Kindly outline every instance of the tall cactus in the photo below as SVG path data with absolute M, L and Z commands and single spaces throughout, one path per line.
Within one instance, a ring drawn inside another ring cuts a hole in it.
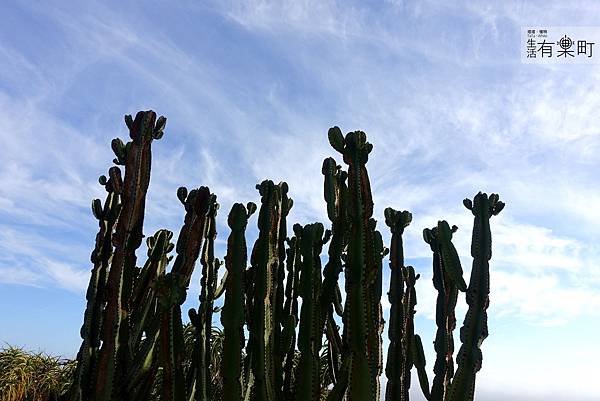
M 489 196 L 485 193 L 478 192 L 473 201 L 465 199 L 463 203 L 474 214 L 474 221 L 471 248 L 471 254 L 473 261 L 470 280 L 466 296 L 468 308 L 460 334 L 462 344 L 457 355 L 457 361 L 458 367 L 448 393 L 447 401 L 472 401 L 474 396 L 476 374 L 481 368 L 482 362 L 481 343 L 488 337 L 487 315 L 486 311 L 489 305 L 489 261 L 492 255 L 492 246 L 491 233 L 489 221 L 492 216 L 499 214 L 505 205 L 496 193 Z
M 92 258 L 95 265 L 88 291 L 88 312 L 82 330 L 82 351 L 78 358 L 78 374 L 70 393 L 70 400 L 147 399 L 158 368 L 162 368 L 162 399 L 185 400 L 187 396 L 183 382 L 182 362 L 184 358 L 182 326 L 180 306 L 185 300 L 187 287 L 202 243 L 210 191 L 204 187 L 190 192 L 189 197 L 185 188 L 180 188 L 178 196 L 186 208 L 186 216 L 177 244 L 177 257 L 170 273 L 166 273 L 166 267 L 171 258 L 167 254 L 175 247 L 170 242 L 173 234 L 165 229 L 148 238 L 148 260 L 141 269 L 136 266 L 136 250 L 141 244 L 145 198 L 149 182 L 151 155 L 150 148 L 152 140 L 162 137 L 166 119 L 161 116 L 157 121 L 155 112 L 138 112 L 134 121 L 129 115 L 125 118 L 132 140 L 126 144 L 116 138 L 112 143 L 116 164 L 125 166 L 125 180 L 121 179 L 119 167 L 112 167 L 109 171 L 110 179 L 99 178 L 109 193 L 104 209 L 98 200 L 93 201 L 93 211 L 102 226 Z M 99 344 L 99 338 L 102 342 L 102 348 L 96 351 L 93 344 Z
M 188 192 L 186 188 L 182 187 L 178 191 L 177 196 L 184 206 L 186 211 L 184 222 L 180 232 L 176 248 L 177 256 L 170 273 L 166 274 L 157 284 L 161 288 L 159 300 L 161 313 L 160 352 L 160 363 L 163 369 L 162 384 L 162 396 L 163 400 L 183 401 L 194 395 L 194 386 L 186 390 L 185 380 L 182 363 L 185 357 L 185 353 L 181 315 L 181 306 L 186 298 L 186 291 L 190 281 L 194 266 L 202 248 L 205 250 L 204 261 L 208 252 L 212 230 L 217 209 L 216 196 L 206 187 L 201 187 Z M 195 358 L 193 373 L 198 371 L 199 358 Z M 196 381 L 201 380 L 196 373 Z M 195 397 L 199 396 L 199 392 L 195 392 Z
M 126 116 L 126 122 L 130 132 L 131 141 L 125 144 L 119 139 L 113 140 L 112 146 L 117 157 L 114 162 L 125 166 L 125 175 L 121 197 L 121 212 L 112 238 L 114 250 L 106 287 L 106 303 L 102 337 L 102 346 L 99 351 L 96 378 L 92 401 L 106 401 L 125 396 L 117 390 L 123 388 L 120 382 L 125 375 L 130 350 L 128 346 L 129 336 L 129 308 L 127 300 L 131 292 L 131 285 L 137 273 L 135 250 L 141 245 L 146 192 L 149 186 L 151 158 L 151 144 L 153 139 L 160 139 L 166 120 L 163 116 L 156 122 L 156 114 L 152 111 L 138 112 L 134 121 L 130 116 Z
M 244 321 L 243 282 L 243 274 L 245 270 L 247 261 L 247 250 L 245 232 L 249 217 L 256 211 L 256 204 L 248 203 L 247 207 L 240 203 L 234 204 L 228 217 L 228 224 L 231 230 L 227 245 L 227 254 L 225 258 L 225 264 L 227 271 L 227 278 L 224 305 L 221 314 L 221 321 L 224 333 L 223 358 L 226 362 L 221 371 L 223 378 L 223 401 L 239 401 L 243 399 L 243 392 L 244 384 L 242 374 L 242 349 L 244 342 L 244 333 L 243 329 Z
M 175 248 L 171 241 L 173 233 L 167 230 L 160 230 L 147 239 L 148 253 L 148 258 L 135 281 L 130 302 L 131 320 L 130 350 L 134 350 L 132 362 L 125 378 L 126 390 L 131 399 L 144 399 L 151 388 L 146 384 L 152 381 L 159 366 L 158 357 L 158 339 L 160 332 L 162 311 L 160 307 L 161 289 L 157 284 L 165 275 L 167 265 L 172 257 L 167 255 Z
M 84 316 L 84 322 L 81 328 L 80 335 L 83 340 L 77 357 L 78 363 L 72 388 L 71 401 L 91 399 L 92 395 L 92 375 L 98 355 L 102 322 L 103 298 L 107 275 L 113 251 L 111 239 L 114 227 L 120 211 L 119 194 L 121 187 L 120 170 L 114 166 L 113 177 L 107 180 L 106 176 L 101 176 L 99 181 L 108 193 L 103 207 L 99 199 L 95 199 L 92 204 L 93 215 L 98 219 L 100 228 L 96 238 L 96 244 L 91 256 L 93 267 L 86 295 L 87 304 Z
M 383 266 L 383 259 L 389 252 L 388 248 L 384 247 L 381 233 L 375 229 L 376 223 L 375 219 L 370 219 L 369 223 L 372 239 L 372 246 L 367 248 L 370 252 L 369 259 L 369 270 L 367 286 L 368 291 L 367 294 L 368 304 L 370 308 L 367 312 L 367 317 L 369 324 L 369 332 L 368 345 L 370 343 L 369 354 L 371 374 L 375 379 L 375 383 L 377 394 L 380 394 L 379 376 L 381 375 L 383 367 L 382 362 L 383 355 L 381 335 L 384 327 L 383 311 L 381 306 Z
M 340 292 L 338 282 L 339 275 L 343 268 L 342 256 L 343 250 L 347 243 L 349 225 L 347 212 L 348 190 L 346 182 L 347 174 L 332 158 L 325 158 L 322 167 L 322 173 L 324 177 L 324 196 L 327 206 L 327 213 L 332 225 L 331 230 L 332 234 L 328 252 L 328 259 L 323 272 L 323 283 L 319 297 L 321 313 L 320 320 L 327 337 L 328 357 L 328 363 L 332 382 L 335 386 L 340 378 L 340 359 L 342 352 L 342 341 L 333 317 L 334 308 L 342 316 L 341 299 L 337 296 Z M 346 382 L 342 379 L 336 390 L 337 394 L 341 394 Z
M 436 304 L 436 318 L 437 330 L 434 345 L 436 353 L 436 360 L 434 366 L 434 377 L 431 392 L 431 401 L 444 401 L 452 378 L 454 374 L 454 363 L 453 359 L 454 349 L 453 331 L 456 325 L 455 309 L 459 291 L 466 291 L 466 284 L 463 278 L 460 262 L 457 251 L 451 241 L 453 233 L 457 230 L 456 226 L 450 227 L 446 221 L 439 221 L 436 227 L 432 229 L 424 229 L 423 234 L 424 239 L 430 246 L 433 253 L 433 284 L 438 293 Z
M 275 280 L 279 266 L 279 233 L 281 220 L 282 200 L 282 188 L 284 184 L 275 185 L 271 180 L 266 180 L 256 186 L 261 196 L 261 206 L 258 219 L 259 236 L 255 243 L 251 257 L 254 280 L 252 287 L 252 318 L 249 336 L 249 354 L 251 354 L 250 379 L 253 383 L 250 393 L 250 400 L 255 401 L 274 401 L 276 396 L 276 384 L 274 378 L 274 354 L 275 350 L 274 327 L 278 322 L 274 321 L 273 314 L 276 298 Z
M 204 230 L 205 241 L 203 246 L 201 260 L 202 269 L 200 303 L 198 312 L 193 308 L 189 310 L 190 321 L 196 329 L 196 335 L 194 345 L 193 372 L 195 376 L 194 397 L 195 401 L 209 401 L 212 397 L 211 376 L 209 371 L 211 354 L 210 349 L 212 330 L 212 318 L 215 298 L 218 298 L 217 287 L 218 270 L 220 266 L 220 261 L 214 257 L 214 243 L 216 236 L 216 215 L 219 207 L 215 195 L 211 194 L 208 203 L 208 208 Z
M 373 146 L 367 142 L 365 133 L 361 131 L 349 132 L 344 139 L 341 130 L 337 127 L 332 127 L 328 133 L 330 144 L 343 155 L 344 162 L 348 165 L 348 210 L 350 222 L 346 275 L 346 287 L 347 299 L 345 312 L 348 316 L 345 321 L 349 348 L 349 364 L 348 401 L 378 400 L 378 379 L 375 366 L 373 366 L 374 358 L 381 346 L 380 336 L 374 336 L 372 332 L 380 330 L 380 321 L 368 321 L 368 316 L 377 300 L 372 296 L 369 280 L 375 267 L 370 263 L 374 239 L 370 221 L 373 210 L 373 204 L 369 180 L 365 166 Z
M 288 197 L 288 187 L 287 183 L 283 182 L 279 184 L 281 199 L 281 209 L 279 213 L 278 254 L 279 257 L 277 266 L 274 266 L 275 270 L 274 275 L 274 297 L 273 323 L 274 321 L 273 335 L 274 346 L 273 351 L 274 378 L 275 394 L 276 399 L 283 399 L 283 394 L 284 370 L 281 369 L 283 362 L 285 353 L 283 349 L 283 342 L 284 309 L 285 289 L 284 285 L 285 269 L 284 270 L 286 255 L 285 244 L 287 236 L 287 217 L 293 205 L 293 200 Z
M 412 302 L 411 289 L 408 285 L 406 293 L 404 283 L 408 275 L 408 268 L 404 265 L 403 234 L 405 229 L 412 220 L 411 212 L 405 211 L 400 212 L 390 208 L 385 208 L 385 223 L 390 228 L 392 233 L 390 255 L 390 286 L 388 295 L 390 304 L 390 318 L 388 332 L 390 342 L 387 355 L 386 370 L 387 383 L 385 401 L 407 401 L 410 382 L 410 371 L 406 372 L 408 355 L 407 338 L 405 331 L 407 312 L 407 307 Z
M 286 299 L 284 307 L 284 315 L 282 335 L 282 355 L 284 355 L 283 364 L 283 386 L 282 393 L 283 399 L 290 400 L 294 399 L 294 367 L 296 336 L 296 328 L 299 320 L 298 311 L 298 301 L 300 278 L 300 272 L 302 264 L 302 256 L 300 247 L 302 239 L 302 227 L 298 224 L 293 226 L 295 235 L 288 240 L 288 248 L 286 252 L 286 266 L 287 272 L 286 289 Z
M 327 239 L 327 234 L 324 239 L 324 229 L 322 223 L 315 223 L 304 226 L 302 230 L 301 243 L 302 263 L 300 281 L 300 294 L 302 302 L 298 340 L 298 346 L 300 353 L 298 368 L 300 374 L 297 380 L 296 401 L 318 401 L 320 397 L 320 362 L 319 355 L 322 344 L 323 327 L 321 323 L 321 309 L 319 303 L 319 296 L 322 280 L 320 255 L 323 245 Z

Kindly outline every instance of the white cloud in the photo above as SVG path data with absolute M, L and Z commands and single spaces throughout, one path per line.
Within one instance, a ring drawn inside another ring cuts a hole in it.
M 16 267 L 0 266 L 0 283 L 11 284 L 25 285 L 34 286 L 39 286 L 41 279 L 40 275 L 33 272 L 23 267 Z
M 338 2 L 329 0 L 323 1 L 306 0 L 298 1 L 282 1 L 249 0 L 229 2 L 225 13 L 233 20 L 245 27 L 249 28 L 267 30 L 277 32 L 295 30 L 305 35 L 313 35 L 318 32 L 342 38 L 354 35 L 361 29 L 361 13 L 353 6 L 339 6 Z
M 58 285 L 66 289 L 77 292 L 82 293 L 87 289 L 89 281 L 89 270 L 82 270 L 68 264 L 50 260 L 46 258 L 42 258 L 40 261 L 47 271 L 47 272 Z
M 498 317 L 508 314 L 513 314 L 522 319 L 533 324 L 546 326 L 565 325 L 581 316 L 598 317 L 600 309 L 600 293 L 597 289 L 584 286 L 572 286 L 565 283 L 565 279 L 556 274 L 539 274 L 535 275 L 519 273 L 509 273 L 502 271 L 493 271 L 491 275 L 491 292 L 490 313 L 497 313 Z

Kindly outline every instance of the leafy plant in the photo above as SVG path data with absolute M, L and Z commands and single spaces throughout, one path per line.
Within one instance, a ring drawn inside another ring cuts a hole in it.
M 62 359 L 58 357 L 47 355 L 41 352 L 37 353 L 27 352 L 20 348 L 9 346 L 0 350 L 0 401 L 19 401 L 23 400 L 38 401 L 55 400 L 66 393 L 73 380 L 74 371 L 77 361 Z

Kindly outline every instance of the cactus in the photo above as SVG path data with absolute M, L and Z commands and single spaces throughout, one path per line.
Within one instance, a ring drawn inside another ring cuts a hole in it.
M 199 312 L 192 308 L 189 312 L 190 321 L 196 329 L 196 335 L 194 353 L 196 357 L 193 361 L 195 376 L 195 388 L 194 393 L 196 401 L 207 401 L 212 398 L 211 380 L 209 368 L 210 364 L 210 354 L 214 300 L 219 296 L 216 294 L 217 286 L 218 270 L 220 266 L 220 261 L 214 257 L 214 241 L 216 237 L 216 216 L 219 206 L 216 200 L 216 196 L 211 194 L 208 201 L 208 209 L 205 222 L 204 231 L 205 242 L 203 247 L 201 260 L 202 270 L 200 302 Z
M 466 295 L 468 308 L 460 334 L 460 339 L 462 343 L 457 355 L 457 361 L 458 367 L 449 390 L 447 401 L 472 401 L 474 397 L 476 373 L 481 369 L 482 362 L 481 343 L 488 337 L 487 316 L 487 309 L 489 305 L 489 261 L 492 255 L 492 249 L 491 232 L 489 222 L 490 217 L 499 214 L 504 207 L 497 194 L 491 194 L 488 199 L 487 194 L 479 192 L 473 200 L 465 199 L 463 204 L 474 214 L 474 221 L 471 248 L 471 254 L 473 261 L 470 280 Z
M 300 353 L 298 368 L 301 373 L 297 379 L 296 400 L 301 401 L 318 401 L 320 397 L 320 360 L 319 355 L 322 345 L 322 338 L 321 309 L 319 303 L 319 295 L 321 288 L 321 263 L 319 255 L 327 238 L 323 238 L 324 231 L 323 224 L 315 223 L 304 226 L 301 236 L 301 250 L 302 258 L 300 282 L 300 294 L 302 302 L 298 340 L 298 346 Z
M 466 284 L 462 276 L 462 270 L 457 252 L 451 241 L 453 233 L 457 230 L 456 226 L 450 227 L 446 221 L 439 221 L 436 227 L 432 229 L 424 229 L 423 238 L 430 246 L 433 253 L 433 284 L 438 293 L 436 304 L 436 318 L 437 330 L 434 345 L 436 353 L 436 360 L 434 366 L 434 376 L 431 394 L 431 401 L 444 401 L 452 378 L 454 374 L 454 363 L 453 359 L 454 347 L 453 332 L 456 326 L 455 309 L 459 291 L 466 291 Z
M 366 164 L 372 148 L 363 131 L 349 132 L 345 137 L 337 126 L 328 131 L 330 145 L 343 156 L 347 172 L 330 157 L 323 161 L 324 195 L 331 229 L 325 230 L 323 224 L 294 225 L 292 238 L 287 238 L 287 219 L 294 202 L 288 197 L 288 184 L 265 180 L 256 186 L 261 197 L 257 238 L 247 267 L 246 227 L 250 216 L 258 209 L 254 203 L 234 204 L 228 217 L 229 233 L 223 281 L 217 285 L 220 262 L 215 256 L 217 200 L 207 187 L 177 189 L 177 197 L 185 207 L 185 218 L 175 246 L 172 232 L 162 229 L 146 239 L 149 256 L 141 268 L 136 266 L 136 251 L 142 242 L 145 199 L 149 184 L 152 140 L 162 138 L 167 120 L 148 111 L 125 117 L 131 141 L 112 140 L 115 165 L 99 181 L 107 191 L 106 201 L 93 200 L 92 211 L 100 226 L 91 260 L 93 264 L 81 334 L 82 339 L 74 381 L 68 396 L 69 401 L 125 399 L 135 401 L 156 398 L 173 401 L 206 401 L 212 399 L 255 401 L 300 400 L 358 401 L 379 399 L 379 377 L 383 371 L 381 337 L 384 325 L 381 303 L 384 259 L 388 252 L 373 216 L 373 204 Z M 475 216 L 472 244 L 473 267 L 468 287 L 451 237 L 457 228 L 443 221 L 422 233 L 433 253 L 433 281 L 437 294 L 434 382 L 430 391 L 421 336 L 415 333 L 416 282 L 420 277 L 411 266 L 405 266 L 402 234 L 413 218 L 409 212 L 385 209 L 385 221 L 392 233 L 390 263 L 391 278 L 388 296 L 391 306 L 388 334 L 390 342 L 385 371 L 387 378 L 386 401 L 408 401 L 412 367 L 416 368 L 424 398 L 434 401 L 473 401 L 476 372 L 481 368 L 481 343 L 487 336 L 487 314 L 491 249 L 490 217 L 499 213 L 504 206 L 497 195 L 479 194 L 463 203 Z M 200 305 L 189 311 L 190 325 L 184 327 L 180 313 L 195 265 L 199 258 L 202 266 Z M 469 308 L 461 331 L 456 373 L 453 358 L 456 301 L 459 291 L 465 291 Z M 224 293 L 225 299 L 220 318 L 224 332 L 212 327 L 213 314 L 219 311 L 213 303 Z M 345 304 L 337 281 L 343 269 L 345 276 Z M 328 258 L 322 271 L 320 253 L 329 240 Z M 335 315 L 342 317 L 342 329 L 338 327 Z M 250 333 L 245 344 L 244 323 Z M 299 317 L 298 295 L 303 299 Z M 119 166 L 125 167 L 124 180 Z
M 227 254 L 225 261 L 228 277 L 226 284 L 225 300 L 221 315 L 224 334 L 223 357 L 227 362 L 222 371 L 223 381 L 223 401 L 238 401 L 242 399 L 244 385 L 242 377 L 242 349 L 244 342 L 244 333 L 243 329 L 244 321 L 243 284 L 243 273 L 246 267 L 247 259 L 247 250 L 245 236 L 245 231 L 249 217 L 256 209 L 256 204 L 250 203 L 245 207 L 240 203 L 235 203 L 232 208 L 228 218 L 228 224 L 232 231 L 228 239 Z
M 99 351 L 92 401 L 107 401 L 112 398 L 125 396 L 116 390 L 124 387 L 118 380 L 125 376 L 128 366 L 128 356 L 131 351 L 128 346 L 129 338 L 129 308 L 127 300 L 131 292 L 132 283 L 137 273 L 135 250 L 140 246 L 143 236 L 142 231 L 144 215 L 145 199 L 150 177 L 151 151 L 156 115 L 153 111 L 137 112 L 135 120 L 129 125 L 131 141 L 125 145 L 119 140 L 113 141 L 113 148 L 117 157 L 116 162 L 125 166 L 125 175 L 121 191 L 121 210 L 112 239 L 114 251 L 107 281 L 105 293 L 107 301 L 103 323 L 103 330 L 101 335 L 102 345 Z
M 380 390 L 379 377 L 382 372 L 382 354 L 381 335 L 384 327 L 383 312 L 381 307 L 383 263 L 383 258 L 387 255 L 389 251 L 383 244 L 383 240 L 380 232 L 375 230 L 376 222 L 374 219 L 370 219 L 369 224 L 373 241 L 373 245 L 369 248 L 371 253 L 369 262 L 370 270 L 367 293 L 370 307 L 367 314 L 370 328 L 368 342 L 371 346 L 369 351 L 371 375 L 375 378 L 375 382 L 377 394 L 380 395 Z
M 175 246 L 170 242 L 173 233 L 167 230 L 160 230 L 147 239 L 148 253 L 148 259 L 135 282 L 130 302 L 131 312 L 131 324 L 130 349 L 135 351 L 125 380 L 126 392 L 135 395 L 130 398 L 137 399 L 141 398 L 150 389 L 144 384 L 152 379 L 158 368 L 158 359 L 154 356 L 158 354 L 157 344 L 160 331 L 161 316 L 158 309 L 160 295 L 156 283 L 165 275 L 166 267 L 171 258 L 168 254 Z
M 284 307 L 285 289 L 284 285 L 285 271 L 284 269 L 286 256 L 285 243 L 287 236 L 287 217 L 293 205 L 293 200 L 288 197 L 288 187 L 287 183 L 283 182 L 279 184 L 281 199 L 281 208 L 279 212 L 278 253 L 279 258 L 273 274 L 275 279 L 274 288 L 275 294 L 273 316 L 274 325 L 273 330 L 273 339 L 274 343 L 273 352 L 273 356 L 275 396 L 277 400 L 282 399 L 283 395 L 284 370 L 280 368 L 282 366 L 285 352 L 283 348 L 283 327 L 285 323 L 284 318 Z
M 155 319 L 161 319 L 160 333 L 158 341 L 160 345 L 160 365 L 162 369 L 162 395 L 163 399 L 180 401 L 187 400 L 193 391 L 194 386 L 186 388 L 182 362 L 185 357 L 182 322 L 181 317 L 181 306 L 186 298 L 186 291 L 190 281 L 193 269 L 203 244 L 206 250 L 208 241 L 204 241 L 214 219 L 212 214 L 216 213 L 216 198 L 207 187 L 200 187 L 189 192 L 183 187 L 178 190 L 178 197 L 184 206 L 186 213 L 175 249 L 177 254 L 171 271 L 157 280 L 156 284 L 159 295 L 159 315 Z
M 294 387 L 293 374 L 296 339 L 296 327 L 299 319 L 298 312 L 298 300 L 300 277 L 300 271 L 302 263 L 300 246 L 302 237 L 302 230 L 301 225 L 297 224 L 293 227 L 295 235 L 287 240 L 288 246 L 286 253 L 287 280 L 286 285 L 286 299 L 284 307 L 284 317 L 282 335 L 282 355 L 284 355 L 283 364 L 283 387 L 282 395 L 284 399 L 289 400 L 294 399 Z
M 116 164 L 125 166 L 125 179 L 121 179 L 120 169 L 115 166 L 109 170 L 109 178 L 102 176 L 99 180 L 109 193 L 103 207 L 98 199 L 92 203 L 92 212 L 100 222 L 100 230 L 92 257 L 94 267 L 88 291 L 88 305 L 82 329 L 82 345 L 78 356 L 77 375 L 70 392 L 69 400 L 147 399 L 158 369 L 162 368 L 163 399 L 186 400 L 181 363 L 184 358 L 180 306 L 185 300 L 187 288 L 202 242 L 210 191 L 205 187 L 189 192 L 181 188 L 177 194 L 186 207 L 186 216 L 177 244 L 177 257 L 170 273 L 166 273 L 166 267 L 171 259 L 167 254 L 175 247 L 170 242 L 173 234 L 165 229 L 148 238 L 148 259 L 141 269 L 136 266 L 136 250 L 141 243 L 145 198 L 149 182 L 152 140 L 162 137 L 166 121 L 164 117 L 159 118 L 155 125 L 156 113 L 149 111 L 137 113 L 135 120 L 127 115 L 125 120 L 130 131 L 131 141 L 125 144 L 119 139 L 111 141 Z M 102 347 L 98 349 L 101 339 Z
M 248 389 L 251 401 L 274 401 L 276 396 L 276 384 L 274 378 L 274 355 L 275 351 L 274 328 L 277 323 L 273 317 L 274 306 L 276 301 L 275 285 L 279 261 L 279 235 L 282 206 L 282 189 L 288 185 L 284 183 L 276 185 L 269 179 L 256 186 L 261 196 L 261 206 L 258 219 L 259 236 L 255 243 L 251 257 L 252 272 L 254 281 L 252 285 L 252 318 L 249 330 L 249 336 L 250 374 L 253 385 Z
M 333 316 L 334 309 L 342 315 L 341 299 L 338 298 L 339 291 L 338 279 L 343 267 L 342 256 L 343 250 L 347 243 L 348 224 L 347 205 L 348 191 L 346 183 L 347 174 L 332 158 L 328 158 L 323 161 L 322 172 L 324 179 L 324 197 L 327 204 L 327 214 L 332 224 L 331 233 L 331 239 L 328 252 L 329 257 L 323 272 L 324 277 L 319 299 L 321 312 L 320 320 L 327 337 L 328 363 L 332 381 L 334 385 L 338 382 L 340 367 L 340 359 L 342 351 L 342 340 L 338 332 Z
M 181 318 L 181 305 L 185 300 L 186 286 L 184 277 L 170 272 L 157 279 L 156 286 L 159 297 L 159 313 L 161 321 L 159 340 L 160 362 L 162 369 L 162 400 L 175 401 L 185 401 L 187 397 L 184 384 L 183 367 L 184 350 L 183 329 Z
M 407 338 L 405 334 L 405 324 L 407 312 L 406 308 L 409 304 L 410 291 L 408 285 L 406 293 L 404 283 L 408 275 L 408 268 L 404 265 L 403 234 L 405 229 L 412 220 L 411 212 L 405 211 L 399 212 L 389 207 L 385 211 L 385 222 L 392 232 L 390 259 L 390 286 L 388 295 L 390 304 L 390 320 L 388 330 L 390 344 L 388 350 L 386 366 L 386 376 L 388 380 L 386 388 L 386 401 L 408 400 L 408 391 L 410 384 L 410 372 L 406 372 L 406 362 L 409 357 L 407 351 Z
M 72 400 L 91 399 L 92 372 L 95 366 L 100 345 L 100 335 L 102 323 L 103 295 L 109 266 L 113 251 L 111 239 L 114 226 L 117 220 L 120 209 L 119 196 L 114 187 L 120 188 L 113 178 L 107 180 L 105 176 L 101 176 L 99 181 L 108 193 L 103 207 L 99 199 L 93 200 L 92 207 L 94 215 L 99 221 L 100 229 L 96 237 L 96 244 L 91 256 L 93 267 L 86 295 L 87 304 L 84 316 L 84 321 L 80 332 L 82 343 L 77 358 L 79 362 L 76 369 L 73 389 L 75 393 L 70 396 Z M 119 174 L 116 178 L 121 178 Z
M 347 258 L 346 281 L 347 302 L 344 313 L 348 315 L 344 322 L 349 346 L 348 401 L 368 400 L 378 400 L 378 387 L 377 366 L 373 366 L 381 345 L 380 336 L 372 334 L 380 330 L 380 321 L 369 321 L 368 317 L 377 306 L 377 301 L 369 282 L 376 274 L 376 266 L 372 263 L 373 231 L 370 221 L 373 209 L 370 185 L 365 165 L 373 146 L 367 142 L 365 133 L 361 131 L 349 132 L 344 139 L 339 127 L 332 127 L 328 133 L 330 144 L 343 155 L 344 162 L 348 165 L 348 214 L 350 218 Z

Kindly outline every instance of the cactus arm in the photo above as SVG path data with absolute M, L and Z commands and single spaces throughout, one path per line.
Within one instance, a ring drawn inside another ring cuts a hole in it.
M 127 387 L 127 391 L 131 394 L 135 394 L 135 389 L 150 375 L 156 360 L 155 356 L 156 346 L 158 342 L 161 324 L 162 324 L 162 316 L 160 312 L 155 315 L 149 328 L 148 328 L 146 337 L 137 348 L 138 350 L 132 363 L 125 382 Z
M 344 400 L 344 399 L 350 378 L 349 374 L 351 362 L 350 358 L 343 358 L 338 377 L 339 379 L 327 396 L 327 401 L 340 401 Z
M 425 368 L 426 364 L 421 337 L 417 334 L 415 334 L 412 341 L 411 346 L 412 355 L 415 367 L 417 368 L 418 377 L 421 389 L 426 399 L 429 400 L 431 399 L 429 388 L 429 383 L 427 375 Z
M 328 360 L 328 364 L 331 376 L 331 382 L 334 386 L 338 382 L 340 373 L 340 361 L 342 353 L 342 340 L 338 330 L 338 328 L 333 317 L 333 313 L 331 311 L 327 319 L 326 329 Z
M 160 230 L 147 239 L 148 249 L 148 259 L 134 283 L 130 304 L 131 312 L 130 325 L 131 329 L 130 338 L 130 349 L 137 350 L 142 339 L 142 334 L 147 327 L 155 317 L 153 309 L 155 308 L 156 296 L 152 283 L 159 277 L 163 275 L 170 258 L 166 255 L 174 248 L 170 241 L 173 233 L 167 230 Z
M 216 202 L 216 197 L 210 193 L 209 188 L 202 186 L 187 193 L 186 187 L 181 187 L 178 191 L 178 196 L 184 206 L 186 213 L 183 226 L 180 230 L 176 246 L 177 257 L 175 259 L 172 270 L 174 273 L 186 278 L 185 284 L 189 287 L 189 282 L 196 262 L 199 256 L 202 246 L 206 230 L 206 223 L 210 206 Z
M 86 294 L 86 309 L 84 315 L 84 322 L 79 333 L 83 341 L 77 356 L 77 366 L 70 394 L 71 401 L 79 401 L 92 398 L 90 393 L 92 376 L 100 345 L 100 334 L 102 323 L 103 294 L 106 281 L 106 277 L 113 251 L 111 239 L 113 230 L 120 210 L 119 195 L 115 191 L 112 179 L 108 180 L 103 175 L 99 180 L 108 192 L 103 209 L 98 204 L 99 200 L 93 201 L 96 204 L 94 214 L 99 221 L 100 229 L 96 237 L 96 244 L 90 260 L 94 265 Z
M 437 228 L 437 233 L 441 256 L 444 265 L 444 269 L 449 278 L 454 282 L 460 291 L 466 291 L 467 287 L 463 277 L 463 274 L 458 254 L 454 246 L 451 241 L 452 233 L 457 230 L 455 225 L 453 230 L 451 229 L 446 221 L 439 221 Z
M 487 194 L 479 192 L 472 202 L 467 198 L 464 202 L 465 206 L 474 214 L 474 220 L 471 253 L 473 260 L 471 275 L 466 297 L 468 308 L 463 325 L 460 331 L 460 339 L 462 343 L 457 356 L 458 368 L 449 389 L 447 401 L 473 401 L 474 395 L 476 373 L 481 369 L 482 361 L 482 355 L 480 347 L 482 343 L 488 335 L 487 318 L 487 309 L 489 305 L 489 261 L 492 255 L 491 249 L 491 233 L 489 221 L 490 217 L 499 213 L 504 207 L 504 203 L 499 201 L 498 195 L 492 193 L 488 199 Z
M 221 297 L 224 293 L 226 288 L 228 273 L 227 269 L 225 271 L 219 285 L 216 289 L 214 294 L 214 298 L 217 299 Z

